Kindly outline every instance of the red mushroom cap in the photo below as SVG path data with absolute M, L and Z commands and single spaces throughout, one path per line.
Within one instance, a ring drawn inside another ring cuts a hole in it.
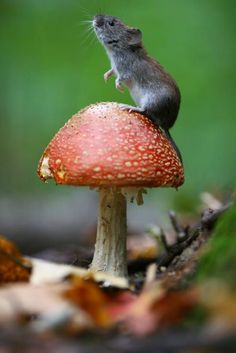
M 124 110 L 116 103 L 99 103 L 87 107 L 73 116 L 55 136 L 46 149 L 39 163 L 38 172 L 41 179 L 54 178 L 57 184 L 96 186 L 108 185 L 144 187 L 167 186 L 178 187 L 184 183 L 184 174 L 183 167 L 174 149 L 169 141 L 159 129 L 146 117 L 138 113 Z

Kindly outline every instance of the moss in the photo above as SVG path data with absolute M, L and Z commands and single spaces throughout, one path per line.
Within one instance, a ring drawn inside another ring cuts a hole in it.
M 217 279 L 221 281 L 225 282 L 225 284 L 231 287 L 236 288 L 236 206 L 232 206 L 222 217 L 219 221 L 215 229 L 212 237 L 209 242 L 207 250 L 202 257 L 199 264 L 196 274 L 195 279 L 200 282 L 205 281 L 209 279 Z

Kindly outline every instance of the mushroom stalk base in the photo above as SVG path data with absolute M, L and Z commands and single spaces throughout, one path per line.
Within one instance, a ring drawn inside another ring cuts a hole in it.
M 94 256 L 90 268 L 95 271 L 101 271 L 109 273 L 111 275 L 122 277 L 127 277 L 127 257 L 126 250 L 127 220 L 126 199 L 122 194 L 120 188 L 114 187 L 105 187 L 100 189 L 100 196 L 98 216 L 97 235 Z

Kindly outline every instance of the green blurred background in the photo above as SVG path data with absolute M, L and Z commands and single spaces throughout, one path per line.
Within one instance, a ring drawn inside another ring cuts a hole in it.
M 177 191 L 170 189 L 152 191 L 146 197 L 148 208 L 139 214 L 152 214 L 151 210 L 159 207 L 163 212 L 173 205 L 180 210 L 188 210 L 197 204 L 198 196 L 201 191 L 231 190 L 235 187 L 236 169 L 236 121 L 235 117 L 236 105 L 236 67 L 235 26 L 236 2 L 232 0 L 180 0 L 176 1 L 156 0 L 139 1 L 135 0 L 92 1 L 78 0 L 1 0 L 0 5 L 0 139 L 1 172 L 0 177 L 1 193 L 1 205 L 0 232 L 6 230 L 5 219 L 17 224 L 14 214 L 18 214 L 18 219 L 26 218 L 23 223 L 27 230 L 27 214 L 21 215 L 18 209 L 33 209 L 28 205 L 37 200 L 59 200 L 61 205 L 67 202 L 71 196 L 83 199 L 90 191 L 78 191 L 73 188 L 57 187 L 52 183 L 45 185 L 36 176 L 37 163 L 44 149 L 52 137 L 71 115 L 88 104 L 99 101 L 115 101 L 133 104 L 127 91 L 123 94 L 115 90 L 113 79 L 106 84 L 103 80 L 103 74 L 110 66 L 104 50 L 92 34 L 88 32 L 89 23 L 84 23 L 98 12 L 110 14 L 120 17 L 128 24 L 142 29 L 145 46 L 150 54 L 157 59 L 175 78 L 181 88 L 182 96 L 182 104 L 180 114 L 172 133 L 183 155 L 186 179 L 184 186 Z M 42 222 L 42 215 L 39 210 L 42 204 L 34 206 L 39 213 L 36 221 Z M 79 204 L 75 214 L 81 212 Z M 143 217 L 145 223 L 150 220 Z M 93 203 L 97 197 L 92 196 Z M 54 214 L 54 221 L 58 216 Z

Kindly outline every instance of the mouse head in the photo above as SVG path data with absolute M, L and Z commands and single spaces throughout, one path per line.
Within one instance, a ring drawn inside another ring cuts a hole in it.
M 135 46 L 141 45 L 142 33 L 139 29 L 130 27 L 121 22 L 117 17 L 105 15 L 96 15 L 93 19 L 93 26 L 96 34 L 100 42 L 109 50 L 117 50 Z

